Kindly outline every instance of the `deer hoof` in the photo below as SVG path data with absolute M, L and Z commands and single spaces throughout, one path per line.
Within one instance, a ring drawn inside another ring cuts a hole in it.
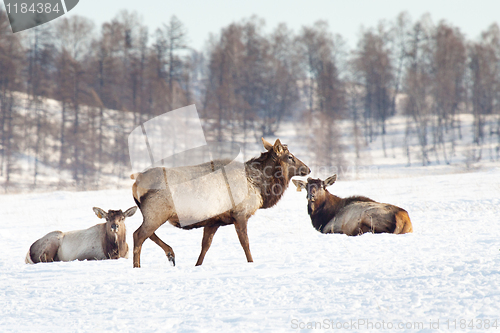
M 170 252 L 167 256 L 167 257 L 169 261 L 172 265 L 173 266 L 175 267 L 175 256 L 171 253 Z

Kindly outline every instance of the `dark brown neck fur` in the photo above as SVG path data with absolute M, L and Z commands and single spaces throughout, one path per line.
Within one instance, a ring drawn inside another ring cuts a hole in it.
M 353 196 L 346 198 L 341 198 L 334 195 L 330 193 L 325 189 L 325 194 L 322 199 L 314 201 L 314 210 L 311 209 L 310 203 L 308 203 L 308 212 L 311 218 L 312 224 L 316 230 L 322 232 L 324 226 L 334 218 L 337 213 L 347 206 L 355 202 L 374 202 L 374 200 L 368 198 L 363 196 Z
M 123 253 L 126 246 L 126 241 L 124 236 L 119 233 L 118 240 L 116 241 L 113 235 L 108 235 L 107 233 L 103 242 L 103 250 L 105 254 L 108 259 L 116 259 L 120 258 Z
M 275 205 L 281 198 L 288 186 L 291 178 L 285 165 L 273 151 L 267 151 L 269 152 L 262 153 L 260 157 L 251 159 L 245 163 L 245 167 L 248 180 L 257 188 L 260 190 L 263 202 L 261 208 L 269 208 Z

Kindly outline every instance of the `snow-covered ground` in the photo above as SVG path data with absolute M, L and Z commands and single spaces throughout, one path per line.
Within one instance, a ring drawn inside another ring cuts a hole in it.
M 298 136 L 297 126 L 290 122 L 283 123 L 277 135 L 294 154 L 313 169 L 312 176 L 325 178 L 336 172 L 340 179 L 329 191 L 342 197 L 359 194 L 403 207 L 409 211 L 415 233 L 406 235 L 368 234 L 358 237 L 321 234 L 313 229 L 307 212 L 305 192 L 296 192 L 293 184 L 276 207 L 258 212 L 249 222 L 250 245 L 255 263 L 247 263 L 233 226 L 220 227 L 202 267 L 194 267 L 200 248 L 202 229 L 184 231 L 165 224 L 156 233 L 175 249 L 177 266 L 170 266 L 162 250 L 148 239 L 142 248 L 141 269 L 132 269 L 132 252 L 129 259 L 26 265 L 23 261 L 31 243 L 51 231 L 84 229 L 101 222 L 92 211 L 93 206 L 109 209 L 126 209 L 134 205 L 130 189 L 132 181 L 111 172 L 102 177 L 100 188 L 122 188 L 93 192 L 58 192 L 2 195 L 0 204 L 0 332 L 114 332 L 223 332 L 365 331 L 407 332 L 467 331 L 500 330 L 500 185 L 500 164 L 497 138 L 490 135 L 480 148 L 472 145 L 472 115 L 460 115 L 463 137 L 447 148 L 449 164 L 445 163 L 439 151 L 430 152 L 430 165 L 421 166 L 421 150 L 414 135 L 405 142 L 406 117 L 398 116 L 389 119 L 387 135 L 361 147 L 360 157 L 356 159 L 351 122 L 339 122 L 345 165 L 323 168 L 314 165 L 314 152 L 303 137 Z M 40 165 L 40 191 L 52 190 L 61 178 L 71 180 L 70 174 L 55 177 L 53 167 Z M 13 181 L 21 184 L 29 178 L 33 160 L 29 153 L 18 161 L 21 171 Z M 139 212 L 126 220 L 128 245 L 133 247 L 132 234 L 143 220 Z M 258 154 L 263 147 L 252 140 L 246 147 L 247 158 Z M 46 108 L 54 119 L 59 118 L 55 101 Z M 116 112 L 107 110 L 106 117 L 110 126 L 115 123 Z
M 202 229 L 183 231 L 166 224 L 158 230 L 158 235 L 175 249 L 177 266 L 171 268 L 161 248 L 149 240 L 144 243 L 142 254 L 142 269 L 133 269 L 131 259 L 26 265 L 23 258 L 32 242 L 50 231 L 83 229 L 100 222 L 91 210 L 93 206 L 109 209 L 127 209 L 134 204 L 130 190 L 113 190 L 94 192 L 59 192 L 1 196 L 0 206 L 0 331 L 41 332 L 252 332 L 281 332 L 333 330 L 342 327 L 344 331 L 399 331 L 420 332 L 497 330 L 500 324 L 500 167 L 478 172 L 393 178 L 376 177 L 354 181 L 338 181 L 329 190 L 340 196 L 359 194 L 404 207 L 410 213 L 415 233 L 403 235 L 368 234 L 358 237 L 321 234 L 313 229 L 307 214 L 305 193 L 291 187 L 276 207 L 259 211 L 249 222 L 249 239 L 255 263 L 247 263 L 233 226 L 220 227 L 202 267 L 194 267 L 200 248 Z M 132 247 L 132 234 L 142 221 L 139 212 L 126 221 L 128 244 Z

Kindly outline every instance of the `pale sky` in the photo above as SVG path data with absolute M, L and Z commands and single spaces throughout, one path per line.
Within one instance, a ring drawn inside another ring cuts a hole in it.
M 470 39 L 476 39 L 492 22 L 500 22 L 500 0 L 354 0 L 239 0 L 80 0 L 79 4 L 70 13 L 92 18 L 99 30 L 102 23 L 111 19 L 122 9 L 138 12 L 152 32 L 175 15 L 184 23 L 188 31 L 189 46 L 201 50 L 211 33 L 219 33 L 221 28 L 233 22 L 237 22 L 254 14 L 266 20 L 266 32 L 272 31 L 282 21 L 297 33 L 303 25 L 310 25 L 319 19 L 328 21 L 331 33 L 340 33 L 351 47 L 355 46 L 361 26 L 374 27 L 380 19 L 393 20 L 401 11 L 407 11 L 414 22 L 427 12 L 431 13 L 434 24 L 443 19 L 456 26 Z

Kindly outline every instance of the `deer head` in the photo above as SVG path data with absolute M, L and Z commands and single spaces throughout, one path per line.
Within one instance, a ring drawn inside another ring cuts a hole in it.
M 306 176 L 311 172 L 310 168 L 297 158 L 288 150 L 287 146 L 282 144 L 278 138 L 275 142 L 274 145 L 262 138 L 262 141 L 265 149 L 272 154 L 274 158 L 278 160 L 280 164 L 283 169 L 283 174 L 288 174 L 288 180 L 295 176 Z
M 94 211 L 98 218 L 104 218 L 106 221 L 106 231 L 107 235 L 117 240 L 119 235 L 125 235 L 126 231 L 124 220 L 128 217 L 133 216 L 137 209 L 137 207 L 135 206 L 130 208 L 124 212 L 121 210 L 109 210 L 106 212 L 100 208 L 96 207 L 93 207 L 93 211 Z
M 326 193 L 326 187 L 330 186 L 330 185 L 334 184 L 337 179 L 337 175 L 335 173 L 333 176 L 329 177 L 325 180 L 318 179 L 308 178 L 306 182 L 299 180 L 292 180 L 298 191 L 305 189 L 307 192 L 307 197 L 309 205 L 309 208 L 314 208 L 314 204 L 316 201 L 321 202 L 323 201 Z

